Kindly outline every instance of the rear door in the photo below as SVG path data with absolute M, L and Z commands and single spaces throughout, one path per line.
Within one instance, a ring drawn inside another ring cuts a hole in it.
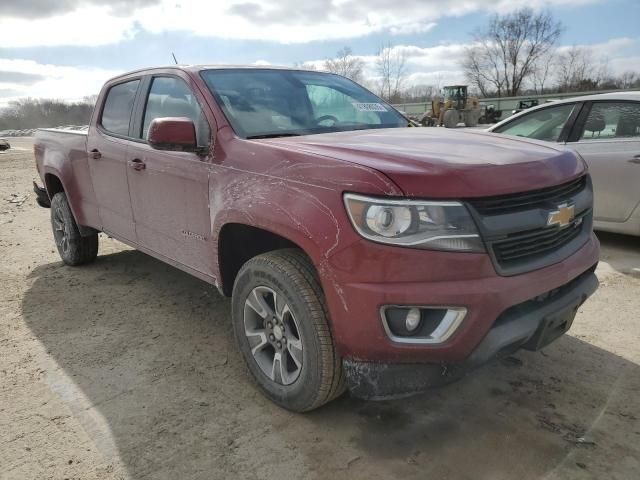
M 95 126 L 91 127 L 87 140 L 88 159 L 91 178 L 96 197 L 103 230 L 123 239 L 135 242 L 136 238 L 127 177 L 126 156 L 130 135 L 134 105 L 141 83 L 141 79 L 130 79 L 109 87 Z
M 211 128 L 202 110 L 202 102 L 187 82 L 189 77 L 176 74 L 150 76 L 145 82 L 145 91 L 140 100 L 137 115 L 137 142 L 131 142 L 127 153 L 129 189 L 139 244 L 163 256 L 206 274 L 212 274 L 214 270 L 214 250 L 211 245 L 208 180 L 212 167 L 209 156 L 186 152 L 164 151 L 153 149 L 146 141 L 149 126 L 153 119 L 163 117 L 188 117 L 195 123 L 199 147 L 209 147 L 212 141 Z
M 567 145 L 578 152 L 585 160 L 589 166 L 594 186 L 594 216 L 597 221 L 623 222 L 628 219 L 640 202 L 640 102 L 626 101 L 597 101 L 588 103 L 581 113 Z

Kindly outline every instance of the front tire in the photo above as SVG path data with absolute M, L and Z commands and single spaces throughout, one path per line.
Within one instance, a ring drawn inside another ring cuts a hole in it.
M 324 296 L 315 270 L 311 262 L 300 250 L 286 249 L 267 253 L 253 258 L 242 267 L 235 281 L 232 300 L 232 315 L 234 332 L 240 350 L 248 368 L 263 393 L 279 406 L 295 412 L 305 412 L 319 407 L 343 393 L 345 386 L 342 363 L 333 343 Z
M 98 250 L 98 233 L 83 237 L 80 233 L 76 222 L 64 192 L 59 192 L 52 197 L 51 204 L 51 220 L 54 238 L 59 255 L 65 264 L 72 266 L 76 266 L 86 264 L 94 261 L 97 256 Z
M 443 123 L 446 128 L 456 128 L 458 124 L 459 116 L 458 111 L 450 109 L 446 111 L 445 110 L 443 118 Z

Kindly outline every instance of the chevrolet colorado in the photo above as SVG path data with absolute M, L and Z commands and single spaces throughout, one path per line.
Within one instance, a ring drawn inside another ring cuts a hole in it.
M 83 265 L 96 259 L 100 231 L 212 284 L 232 299 L 232 322 L 238 346 L 257 385 L 272 401 L 295 412 L 318 408 L 346 390 L 362 398 L 386 398 L 414 393 L 456 378 L 488 360 L 524 348 L 537 351 L 568 331 L 579 306 L 595 291 L 599 244 L 592 231 L 592 185 L 584 162 L 578 155 L 539 142 L 472 131 L 407 128 L 407 120 L 382 100 L 350 80 L 332 74 L 290 69 L 247 67 L 176 66 L 135 71 L 108 81 L 99 95 L 88 132 L 38 130 L 34 145 L 37 170 L 44 186 L 34 185 L 39 205 L 50 207 L 54 240 L 62 260 L 69 265 Z

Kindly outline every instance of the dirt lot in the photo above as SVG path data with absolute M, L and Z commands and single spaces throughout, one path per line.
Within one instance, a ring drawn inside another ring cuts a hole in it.
M 0 479 L 115 479 L 136 478 L 171 479 L 387 479 L 638 479 L 640 470 L 640 239 L 602 234 L 603 260 L 598 271 L 602 286 L 581 310 L 570 333 L 540 353 L 523 352 L 487 367 L 453 385 L 405 400 L 370 404 L 345 397 L 314 413 L 295 416 L 272 405 L 253 387 L 232 341 L 229 301 L 206 284 L 102 235 L 98 262 L 80 269 L 63 266 L 54 250 L 47 209 L 36 207 L 30 184 L 34 171 L 30 139 L 11 139 L 14 149 L 0 155 Z

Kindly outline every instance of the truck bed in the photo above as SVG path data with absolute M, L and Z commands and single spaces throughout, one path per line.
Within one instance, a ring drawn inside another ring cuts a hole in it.
M 60 191 L 51 182 L 62 182 L 61 186 L 70 201 L 70 205 L 79 225 L 94 225 L 97 221 L 95 196 L 91 179 L 87 151 L 87 130 L 41 129 L 37 129 L 34 140 L 34 152 L 37 170 L 43 186 L 49 192 Z

